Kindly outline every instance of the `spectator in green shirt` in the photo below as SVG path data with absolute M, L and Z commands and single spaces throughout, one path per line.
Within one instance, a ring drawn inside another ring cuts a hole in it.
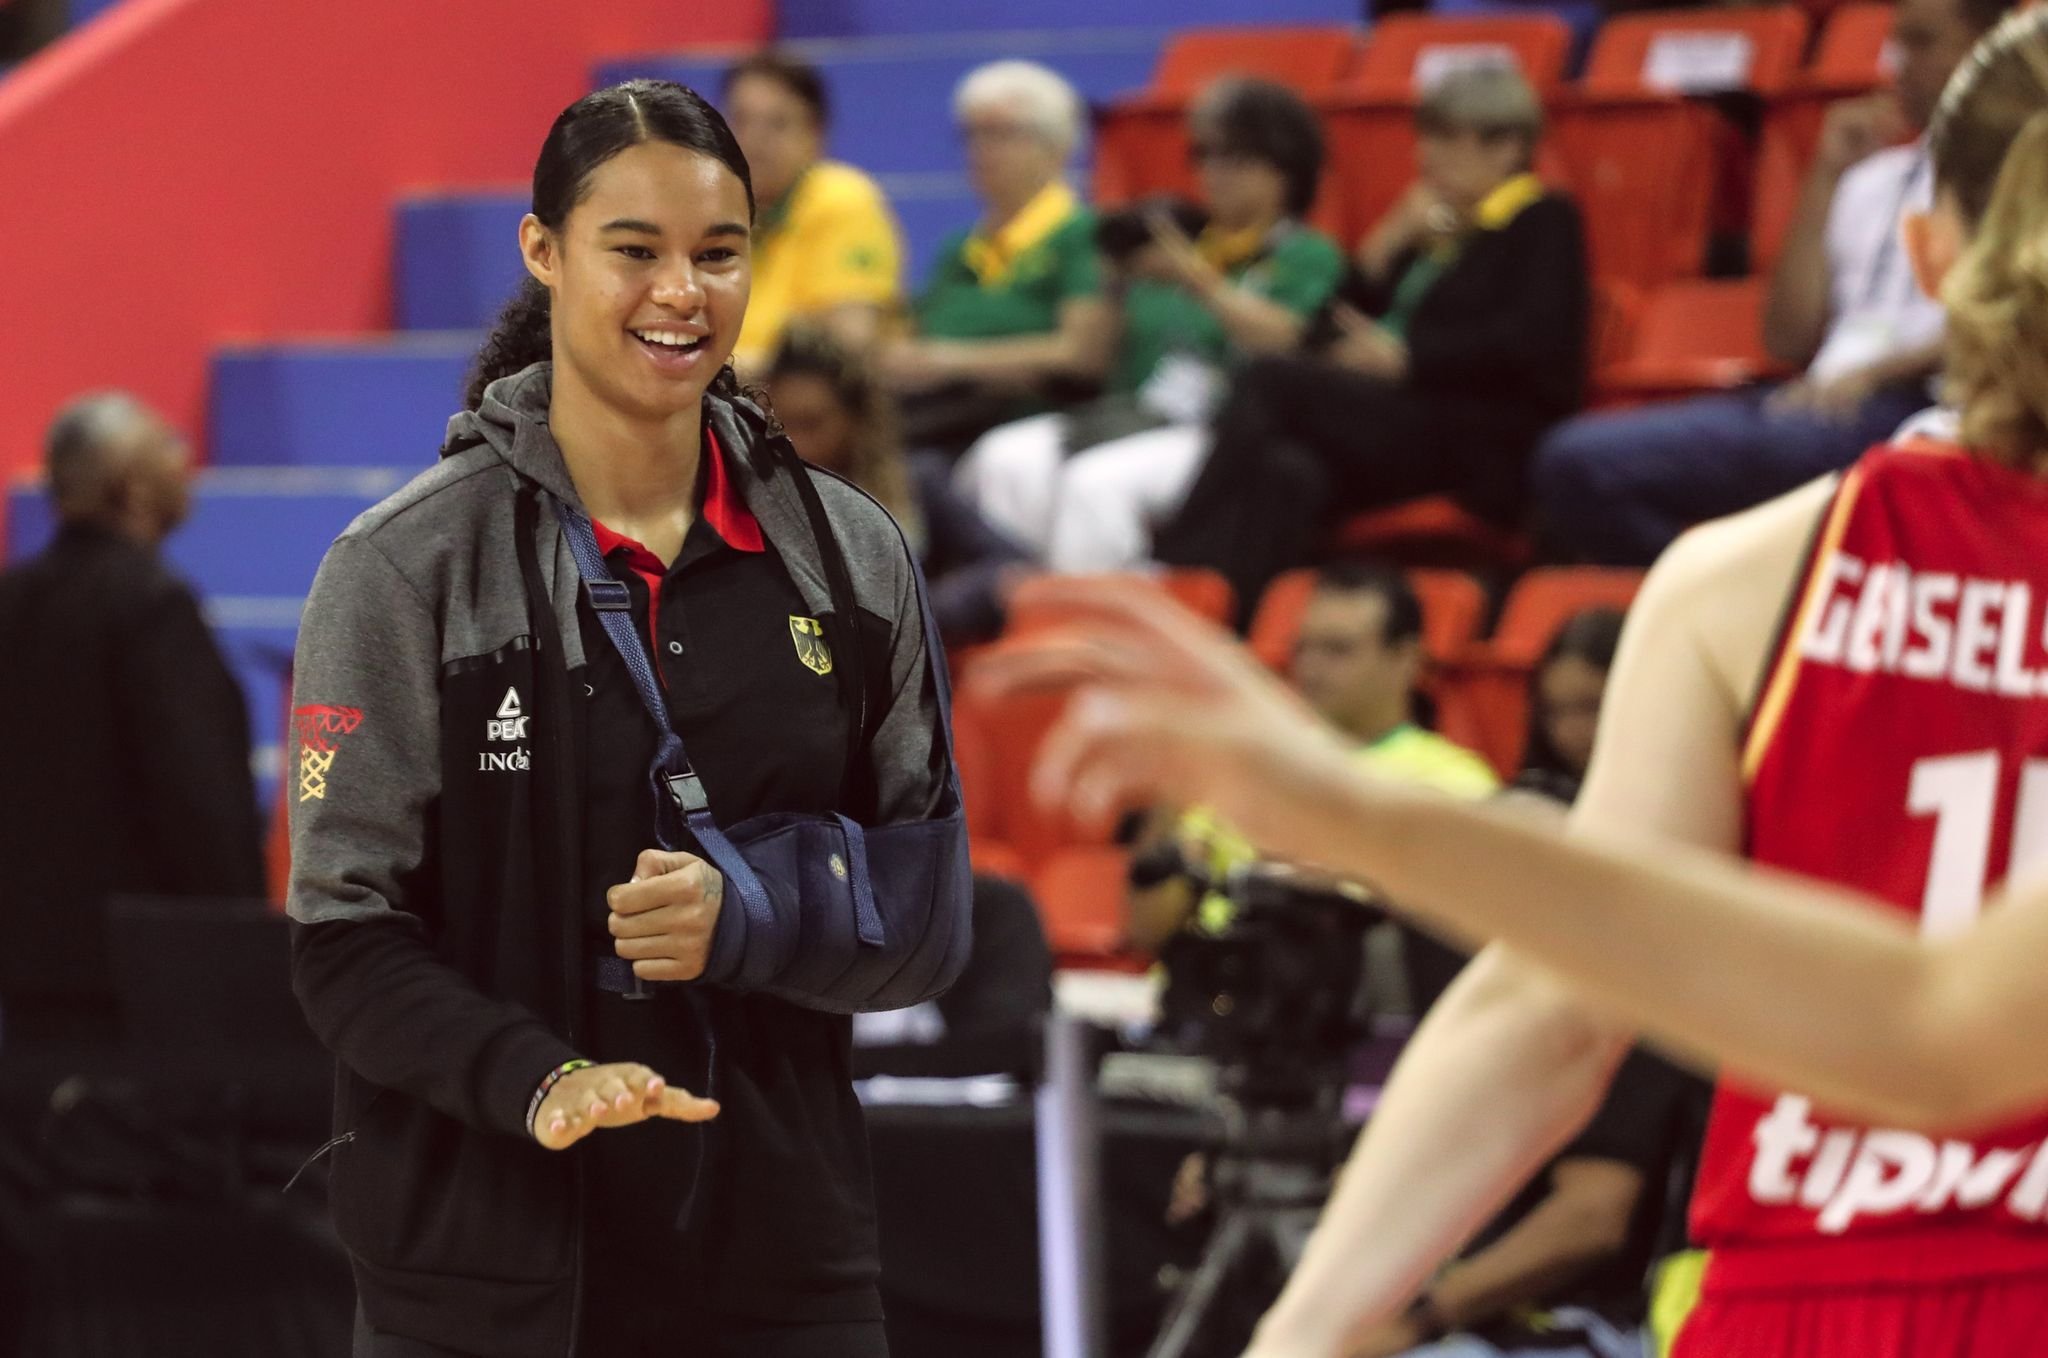
M 959 481 L 993 523 L 1043 551 L 1052 568 L 1081 571 L 1122 569 L 1147 559 L 1150 521 L 1172 511 L 1200 460 L 1201 426 L 1226 384 L 1225 372 L 1243 356 L 1291 350 L 1340 280 L 1345 258 L 1330 238 L 1302 223 L 1315 198 L 1323 159 L 1322 137 L 1315 115 L 1293 91 L 1266 81 L 1225 78 L 1209 88 L 1190 113 L 1190 137 L 1203 199 L 1199 209 L 1148 203 L 1106 220 L 1097 235 L 1111 268 L 1119 338 L 1105 396 L 1075 411 L 1035 416 L 995 428 L 977 442 L 959 469 Z
M 951 445 L 956 451 L 987 427 L 1047 401 L 1099 385 L 1108 362 L 1109 326 L 1093 244 L 1094 218 L 1062 177 L 1083 132 L 1083 102 L 1058 73 L 1034 63 L 1009 59 L 980 67 L 962 80 L 953 105 L 966 147 L 969 176 L 985 210 L 980 222 L 946 240 L 913 309 L 914 334 L 886 353 L 883 370 L 896 392 L 920 398 L 906 409 L 906 434 L 914 445 Z

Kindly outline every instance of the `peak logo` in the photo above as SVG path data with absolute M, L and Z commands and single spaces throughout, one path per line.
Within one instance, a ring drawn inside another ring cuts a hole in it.
M 1757 1122 L 1748 1187 L 1757 1203 L 1802 1207 L 1816 1213 L 1815 1226 L 1824 1235 L 1841 1235 L 1861 1218 L 1990 1209 L 2002 1199 L 2005 1212 L 2024 1222 L 2039 1222 L 2048 1208 L 2048 1143 L 1980 1150 L 1968 1141 L 1933 1139 L 1909 1132 L 1877 1129 L 1825 1128 L 1812 1120 L 1810 1099 L 1782 1094 L 1768 1116 Z
M 507 743 L 528 738 L 530 717 L 525 714 L 516 688 L 508 688 L 497 709 L 495 717 L 487 722 L 487 740 L 492 742 Z

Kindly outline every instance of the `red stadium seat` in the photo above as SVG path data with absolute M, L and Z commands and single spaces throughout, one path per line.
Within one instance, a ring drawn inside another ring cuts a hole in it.
M 1441 74 L 1466 65 L 1511 63 L 1518 67 L 1541 98 L 1548 99 L 1563 78 L 1571 47 L 1570 29 L 1555 15 L 1534 12 L 1520 15 L 1435 16 L 1415 13 L 1390 14 L 1373 29 L 1357 71 L 1331 96 L 1319 101 L 1328 136 L 1330 173 L 1319 218 L 1341 239 L 1352 240 L 1365 234 L 1395 202 L 1415 175 L 1413 115 L 1416 101 Z
M 1065 706 L 1063 696 L 1011 697 L 998 704 L 981 699 L 964 681 L 955 696 L 955 742 L 977 863 L 987 871 L 1023 878 L 1034 878 L 1057 853 L 1069 847 L 1100 845 L 1101 836 L 1084 834 L 1063 815 L 1043 811 L 1032 802 L 1027 781 L 1040 743 Z M 1184 569 L 1136 578 L 1219 624 L 1229 621 L 1233 595 L 1225 579 L 1210 570 Z M 1010 621 L 1009 636 L 1060 627 L 1064 616 L 1041 605 L 1018 610 Z M 972 656 L 962 662 L 961 680 L 972 676 Z
M 1210 621 L 1226 625 L 1234 621 L 1236 605 L 1235 592 L 1227 579 L 1215 571 L 1202 568 L 1183 567 L 1168 569 L 1161 574 L 1159 581 L 1164 590 L 1182 604 Z
M 1121 847 L 1104 845 L 1064 848 L 1052 856 L 1029 881 L 1052 951 L 1063 960 L 1090 960 L 1114 957 L 1126 950 L 1126 903 L 1130 854 Z
M 1348 27 L 1197 28 L 1177 35 L 1167 43 L 1148 88 L 1114 102 L 1098 119 L 1095 143 L 1094 197 L 1099 205 L 1111 206 L 1150 194 L 1169 193 L 1192 196 L 1195 189 L 1184 119 L 1191 103 L 1212 80 L 1227 75 L 1247 75 L 1280 82 L 1313 99 L 1333 90 L 1358 59 L 1358 32 Z
M 1484 755 L 1504 778 L 1512 775 L 1520 765 L 1527 734 L 1531 683 L 1537 662 L 1560 627 L 1583 610 L 1599 607 L 1628 608 L 1641 584 L 1642 572 L 1607 568 L 1563 567 L 1532 570 L 1512 589 L 1492 638 L 1469 649 L 1463 657 L 1438 667 L 1432 689 L 1437 701 L 1442 732 Z
M 1734 386 L 1782 371 L 1761 344 L 1762 318 L 1768 288 L 1766 279 L 1755 277 L 1736 280 L 1686 280 L 1663 284 L 1649 293 L 1636 320 L 1634 342 L 1627 357 L 1596 371 L 1595 396 L 1598 403 L 1648 400 Z
M 1896 9 L 1890 4 L 1856 3 L 1837 8 L 1829 18 L 1813 61 L 1766 108 L 1758 152 L 1754 211 L 1750 238 L 1752 269 L 1765 273 L 1773 266 L 1795 212 L 1804 180 L 1815 153 L 1827 107 L 1837 100 L 1870 94 L 1888 84 L 1893 56 L 1890 39 Z
M 1747 184 L 1747 168 L 1735 163 L 1747 151 L 1724 118 L 1695 95 L 1742 91 L 1769 98 L 1790 87 L 1803 50 L 1809 21 L 1798 8 L 1721 8 L 1626 15 L 1611 20 L 1602 28 L 1581 84 L 1561 98 L 1553 123 L 1552 143 L 1587 219 L 1594 273 L 1647 286 L 1696 274 L 1704 258 L 1717 185 L 1734 177 Z
M 1435 565 L 1484 570 L 1518 566 L 1529 560 L 1530 546 L 1524 538 L 1475 516 L 1448 497 L 1428 497 L 1352 517 L 1339 527 L 1333 545 L 1340 554 L 1379 557 L 1410 565 Z

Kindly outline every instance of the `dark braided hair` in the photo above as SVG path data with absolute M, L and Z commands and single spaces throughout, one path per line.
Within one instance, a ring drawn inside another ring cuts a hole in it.
M 531 212 L 548 229 L 559 233 L 571 211 L 586 195 L 591 177 L 600 166 L 629 147 L 656 140 L 713 157 L 730 170 L 745 188 L 750 219 L 755 207 L 750 172 L 744 155 L 722 116 L 697 93 L 675 82 L 640 79 L 596 91 L 576 101 L 558 116 L 545 139 L 533 173 Z M 477 409 L 489 384 L 551 357 L 551 298 L 547 289 L 529 275 L 501 312 L 477 356 L 464 394 L 467 408 Z M 730 399 L 743 393 L 729 364 L 714 379 L 710 391 Z

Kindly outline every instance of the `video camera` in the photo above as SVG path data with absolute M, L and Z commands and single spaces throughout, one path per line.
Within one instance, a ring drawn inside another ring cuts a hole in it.
M 1383 915 L 1353 892 L 1307 881 L 1284 870 L 1254 863 L 1219 882 L 1169 844 L 1141 857 L 1132 867 L 1133 884 L 1144 888 L 1178 876 L 1202 894 L 1221 893 L 1234 907 L 1229 924 L 1219 931 L 1181 930 L 1162 947 L 1160 958 L 1168 976 L 1157 1030 L 1165 1045 L 1216 1060 L 1223 1090 L 1247 1106 L 1298 1107 L 1326 1102 L 1345 1084 L 1351 1054 L 1369 1031 L 1370 1004 L 1366 980 L 1365 935 Z
M 1151 219 L 1162 216 L 1191 238 L 1199 235 L 1208 225 L 1209 215 L 1205 209 L 1184 199 L 1168 195 L 1155 195 L 1137 201 L 1121 209 L 1101 214 L 1094 233 L 1097 249 L 1112 262 L 1121 265 L 1153 241 Z

